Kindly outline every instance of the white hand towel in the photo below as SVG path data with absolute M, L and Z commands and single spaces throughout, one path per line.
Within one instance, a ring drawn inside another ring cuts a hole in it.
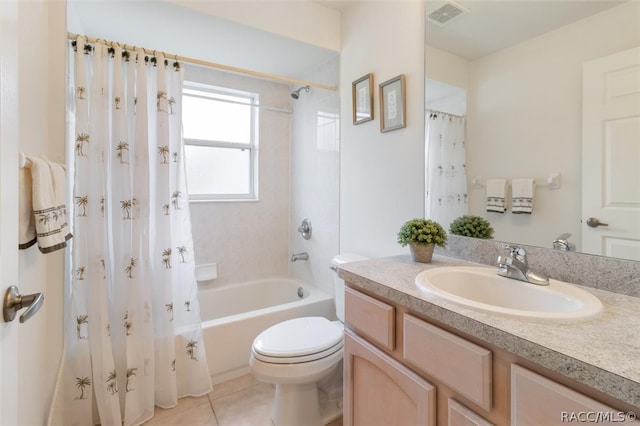
M 66 180 L 65 171 L 61 165 L 37 158 L 31 158 L 32 200 L 37 240 L 39 248 L 42 253 L 49 253 L 66 247 L 66 241 L 72 237 L 69 232 L 65 206 L 66 192 Z
M 27 249 L 36 243 L 36 230 L 33 212 L 32 195 L 32 182 L 31 173 L 28 168 L 20 168 L 19 173 L 19 249 Z
M 513 179 L 512 184 L 512 214 L 532 214 L 535 192 L 535 180 L 532 178 L 521 178 L 519 179 Z
M 507 183 L 506 179 L 487 179 L 486 185 L 487 205 L 487 212 L 495 212 L 503 214 L 507 210 L 506 205 L 506 197 L 505 199 Z

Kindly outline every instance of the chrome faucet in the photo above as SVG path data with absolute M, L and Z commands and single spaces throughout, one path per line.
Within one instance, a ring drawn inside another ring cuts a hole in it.
M 300 260 L 308 260 L 309 256 L 307 252 L 302 252 L 300 253 L 294 253 L 291 258 L 291 262 L 294 262 Z
M 566 251 L 575 251 L 576 247 L 575 244 L 569 242 L 568 239 L 571 235 L 570 233 L 564 233 L 556 238 L 553 242 L 553 248 L 557 250 Z
M 529 267 L 526 255 L 526 251 L 520 247 L 505 245 L 504 247 L 510 250 L 510 254 L 508 257 L 498 256 L 498 268 L 497 273 L 498 275 L 538 285 L 549 286 L 549 278 L 533 272 Z

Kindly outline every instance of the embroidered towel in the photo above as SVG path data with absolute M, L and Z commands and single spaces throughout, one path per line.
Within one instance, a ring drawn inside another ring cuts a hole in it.
M 41 253 L 49 253 L 66 247 L 66 241 L 72 237 L 69 232 L 65 206 L 66 190 L 66 181 L 65 170 L 61 165 L 37 158 L 30 158 L 32 164 L 30 169 L 32 186 L 31 190 L 32 210 L 29 215 L 33 217 L 33 221 L 35 225 L 35 236 Z M 25 235 L 20 237 L 20 242 L 31 239 L 30 244 L 24 247 L 20 243 L 20 248 L 25 248 L 33 245 L 32 238 L 27 234 L 31 228 L 27 225 L 25 229 Z M 25 220 L 27 214 L 21 211 L 21 220 Z
M 518 179 L 513 179 L 512 184 L 512 207 L 511 209 L 513 214 L 532 214 L 535 192 L 535 180 L 531 178 L 522 178 Z
M 487 179 L 486 185 L 487 205 L 487 212 L 495 212 L 503 214 L 507 210 L 506 205 L 506 198 L 505 200 L 507 182 L 506 179 Z

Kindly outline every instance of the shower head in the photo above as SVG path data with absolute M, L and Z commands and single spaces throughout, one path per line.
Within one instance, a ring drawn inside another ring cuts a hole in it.
M 308 84 L 307 86 L 303 86 L 292 92 L 291 95 L 292 98 L 297 100 L 300 96 L 300 92 L 303 90 L 305 90 L 307 92 L 311 91 L 310 90 L 310 86 Z

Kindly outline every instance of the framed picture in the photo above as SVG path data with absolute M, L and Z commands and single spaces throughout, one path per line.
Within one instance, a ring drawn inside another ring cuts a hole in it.
M 406 127 L 405 114 L 405 76 L 402 74 L 384 82 L 379 85 L 380 109 L 380 128 L 381 132 L 386 132 Z
M 355 81 L 352 84 L 353 114 L 353 123 L 354 125 L 373 120 L 373 74 L 369 73 Z

